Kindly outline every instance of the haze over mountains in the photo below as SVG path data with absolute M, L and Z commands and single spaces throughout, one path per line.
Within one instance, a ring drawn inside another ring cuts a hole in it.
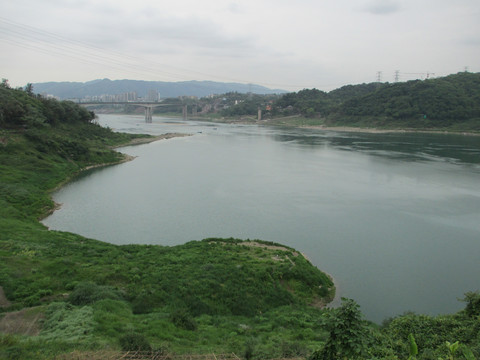
M 136 92 L 139 97 L 144 97 L 151 90 L 155 90 L 160 94 L 161 98 L 184 96 L 193 96 L 202 97 L 214 94 L 222 94 L 231 92 L 263 94 L 286 93 L 286 90 L 273 89 L 253 84 L 229 83 L 206 81 L 163 82 L 157 81 L 124 80 L 99 79 L 83 83 L 79 82 L 54 82 L 34 83 L 33 88 L 35 93 L 46 94 L 53 95 L 61 99 L 83 98 L 86 96 L 99 96 L 105 94 L 117 94 L 129 92 Z

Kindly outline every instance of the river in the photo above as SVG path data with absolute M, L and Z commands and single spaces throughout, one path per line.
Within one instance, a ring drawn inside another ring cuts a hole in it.
M 99 123 L 117 131 L 157 134 L 172 132 L 188 133 L 192 136 L 121 148 L 121 151 L 137 157 L 134 161 L 86 172 L 54 194 L 54 200 L 62 204 L 62 208 L 43 221 L 51 229 L 70 231 L 114 244 L 146 244 L 175 245 L 210 237 L 229 237 L 274 241 L 291 246 L 306 254 L 314 265 L 334 276 L 340 296 L 356 299 L 367 319 L 377 322 L 407 311 L 430 314 L 451 313 L 464 307 L 458 300 L 466 292 L 480 289 L 480 137 L 456 135 L 399 133 L 373 134 L 207 123 L 155 117 L 152 124 L 146 124 L 142 116 L 100 115 Z

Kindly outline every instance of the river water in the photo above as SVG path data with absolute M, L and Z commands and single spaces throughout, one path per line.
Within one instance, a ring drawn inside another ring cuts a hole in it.
M 124 132 L 159 134 L 169 132 L 189 133 L 193 136 L 159 141 L 144 145 L 125 147 L 121 151 L 137 157 L 134 161 L 86 172 L 54 194 L 53 198 L 63 206 L 43 222 L 50 228 L 69 231 L 115 244 L 149 244 L 174 245 L 210 237 L 229 237 L 274 241 L 291 246 L 306 254 L 314 265 L 334 276 L 340 296 L 354 298 L 367 318 L 376 322 L 407 311 L 430 314 L 451 313 L 464 307 L 458 300 L 465 292 L 480 290 L 480 137 L 456 135 L 409 134 L 369 134 L 237 125 L 215 124 L 156 117 L 152 124 L 146 124 L 141 116 L 100 115 L 99 124 Z

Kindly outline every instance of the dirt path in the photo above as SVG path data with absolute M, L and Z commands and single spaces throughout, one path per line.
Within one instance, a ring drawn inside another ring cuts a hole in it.
M 38 335 L 40 331 L 40 320 L 44 317 L 43 313 L 35 311 L 35 308 L 30 308 L 28 309 L 23 309 L 19 311 L 6 313 L 2 319 L 0 319 L 0 332 L 4 333 L 13 334 L 32 336 Z
M 10 305 L 10 303 L 6 297 L 2 286 L 0 286 L 0 307 L 2 308 L 9 307 Z
M 277 245 L 273 245 L 265 244 L 253 241 L 245 241 L 247 242 L 242 242 L 238 245 L 246 246 L 255 247 L 265 248 L 271 250 L 276 250 L 285 251 L 285 252 L 292 251 L 293 256 L 298 256 L 298 253 L 289 248 Z
M 40 330 L 40 321 L 44 316 L 38 307 L 34 308 L 26 308 L 19 311 L 12 312 L 8 312 L 0 316 L 0 333 L 16 334 L 33 336 L 38 334 Z M 0 307 L 5 308 L 11 304 L 6 297 L 3 289 L 0 285 Z

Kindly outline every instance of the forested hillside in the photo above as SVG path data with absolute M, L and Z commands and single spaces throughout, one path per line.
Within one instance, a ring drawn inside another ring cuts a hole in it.
M 345 101 L 331 113 L 329 121 L 333 123 L 348 123 L 361 122 L 369 118 L 374 124 L 404 126 L 411 128 L 419 128 L 468 127 L 475 130 L 480 130 L 480 74 L 464 73 L 458 74 L 436 79 L 410 81 L 405 83 L 385 84 L 381 86 L 377 90 L 361 96 L 356 96 Z
M 256 107 L 264 109 L 264 119 L 273 121 L 285 117 L 300 116 L 306 118 L 309 125 L 373 127 L 425 130 L 480 131 L 480 73 L 471 73 L 465 72 L 440 78 L 394 83 L 375 83 L 345 86 L 327 93 L 316 89 L 306 89 L 292 93 L 284 94 L 268 106 L 266 101 L 255 103 Z M 224 116 L 256 115 L 255 107 L 247 108 L 242 103 L 223 112 Z M 297 125 L 305 123 L 294 119 L 283 124 Z
M 319 117 L 319 123 L 330 125 L 348 125 L 426 129 L 431 128 L 443 128 L 480 130 L 480 74 L 466 73 L 467 72 L 436 79 L 420 80 L 389 84 L 377 83 L 346 86 L 328 93 L 312 90 L 304 90 L 297 93 L 284 95 L 276 104 L 276 113 L 290 113 L 289 106 L 296 112 L 308 117 Z
M 0 88 L 0 359 L 77 359 L 124 358 L 126 351 L 148 350 L 151 358 L 172 358 L 179 354 L 226 354 L 247 359 L 298 358 L 315 360 L 346 359 L 474 359 L 480 357 L 480 294 L 474 291 L 464 295 L 465 309 L 455 314 L 432 317 L 410 313 L 385 320 L 381 326 L 363 320 L 359 306 L 351 299 L 344 299 L 337 309 L 323 308 L 331 299 L 335 291 L 331 278 L 312 265 L 303 255 L 294 249 L 270 242 L 232 239 L 207 239 L 173 247 L 142 245 L 117 246 L 65 232 L 49 231 L 37 220 L 55 208 L 48 192 L 90 165 L 115 164 L 124 158 L 110 146 L 125 144 L 133 135 L 114 133 L 95 124 L 92 114 L 72 103 L 47 100 L 32 94 L 31 89 L 11 89 L 5 81 Z
M 61 123 L 90 123 L 94 118 L 94 113 L 88 111 L 84 108 L 78 106 L 71 102 L 60 102 L 54 99 L 50 99 L 35 95 L 33 92 L 33 87 L 30 83 L 25 89 L 10 89 L 8 82 L 5 78 L 0 86 L 0 126 L 3 128 L 28 127 L 32 127 L 44 125 L 57 125 Z

